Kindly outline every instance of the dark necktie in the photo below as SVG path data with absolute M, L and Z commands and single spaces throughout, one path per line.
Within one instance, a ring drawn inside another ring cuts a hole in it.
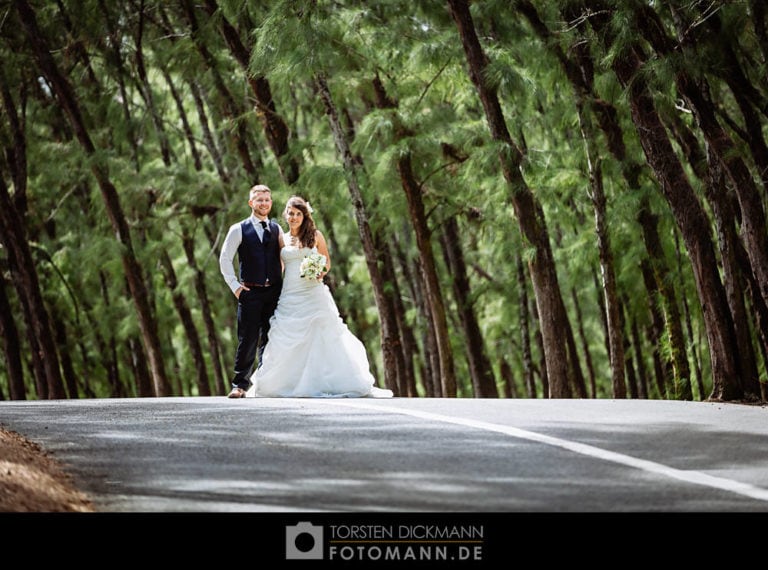
M 270 240 L 271 234 L 267 226 L 267 222 L 266 221 L 262 221 L 259 223 L 261 223 L 263 230 L 262 239 L 262 243 L 266 243 Z

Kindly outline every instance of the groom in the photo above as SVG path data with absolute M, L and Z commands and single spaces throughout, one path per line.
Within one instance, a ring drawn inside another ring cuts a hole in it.
M 250 189 L 248 202 L 253 214 L 248 218 L 231 226 L 224 241 L 219 260 L 220 270 L 227 284 L 238 299 L 237 320 L 238 345 L 236 350 L 232 388 L 228 398 L 243 398 L 251 384 L 250 378 L 257 355 L 260 363 L 263 351 L 267 341 L 270 320 L 275 310 L 282 286 L 282 271 L 280 252 L 283 241 L 282 228 L 268 217 L 272 207 L 271 189 L 264 185 L 255 185 Z M 235 275 L 233 262 L 236 253 L 239 258 L 239 278 Z

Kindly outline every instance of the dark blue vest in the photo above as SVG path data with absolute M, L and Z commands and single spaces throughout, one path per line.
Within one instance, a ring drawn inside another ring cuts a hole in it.
M 267 243 L 262 243 L 250 219 L 241 222 L 242 240 L 238 249 L 240 276 L 241 282 L 264 284 L 268 278 L 271 285 L 278 285 L 282 283 L 282 270 L 280 261 L 279 228 L 275 222 L 271 221 L 267 224 L 272 235 Z

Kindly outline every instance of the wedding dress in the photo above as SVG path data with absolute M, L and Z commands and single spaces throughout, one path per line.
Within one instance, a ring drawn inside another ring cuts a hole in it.
M 392 391 L 375 387 L 364 345 L 348 328 L 339 315 L 338 309 L 327 286 L 318 280 L 300 277 L 300 266 L 303 259 L 317 249 L 287 245 L 280 251 L 285 269 L 283 286 L 276 310 L 270 322 L 269 338 L 263 354 L 262 364 L 251 376 L 252 385 L 245 397 L 322 397 L 327 398 L 364 397 L 393 398 Z

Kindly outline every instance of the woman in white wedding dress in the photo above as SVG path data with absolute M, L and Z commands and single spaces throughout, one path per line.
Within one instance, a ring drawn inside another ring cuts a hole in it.
M 337 307 L 327 286 L 321 280 L 330 268 L 330 258 L 324 236 L 315 226 L 308 204 L 301 197 L 293 196 L 287 202 L 284 215 L 290 231 L 284 234 L 284 243 L 280 253 L 284 266 L 284 281 L 276 310 L 270 322 L 269 338 L 260 365 L 251 377 L 252 384 L 245 397 L 322 397 L 326 398 L 363 397 L 393 398 L 392 391 L 375 387 L 364 345 L 354 336 L 340 317 Z M 325 264 L 319 268 L 319 275 L 314 274 L 302 277 L 302 262 L 313 253 L 325 256 Z

